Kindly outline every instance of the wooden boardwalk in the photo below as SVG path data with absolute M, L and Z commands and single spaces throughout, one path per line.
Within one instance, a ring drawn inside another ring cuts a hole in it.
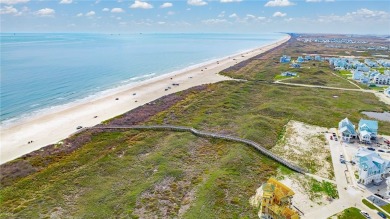
M 303 174 L 307 173 L 305 170 L 279 157 L 257 143 L 253 141 L 246 139 L 220 134 L 200 131 L 191 127 L 178 126 L 166 125 L 147 125 L 143 126 L 139 125 L 135 125 L 133 126 L 104 126 L 86 127 L 76 132 L 76 134 L 82 132 L 86 130 L 97 129 L 124 129 L 147 130 L 166 131 L 189 132 L 200 137 L 222 139 L 242 143 L 251 146 L 263 154 L 271 158 L 287 167 L 296 172 Z

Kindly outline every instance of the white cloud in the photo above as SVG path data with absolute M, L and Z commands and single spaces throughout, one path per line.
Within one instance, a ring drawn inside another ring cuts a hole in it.
M 208 20 L 203 20 L 202 23 L 212 25 L 217 24 L 230 23 L 225 19 L 206 19 Z
M 243 0 L 220 0 L 221 3 L 227 3 L 236 2 L 240 2 Z
M 282 7 L 296 5 L 288 0 L 272 0 L 270 1 L 269 1 L 263 6 L 268 7 Z
M 84 16 L 83 15 L 83 13 L 79 13 L 75 16 L 80 17 Z
M 122 13 L 125 11 L 121 8 L 112 8 L 111 11 L 113 13 Z
M 22 3 L 26 3 L 30 1 L 31 0 L 0 0 L 0 4 L 5 4 L 10 5 Z
M 61 4 L 70 4 L 74 1 L 72 0 L 62 0 L 58 3 Z
M 279 12 L 275 12 L 273 15 L 273 17 L 284 17 L 288 14 L 280 12 L 278 11 Z
M 164 3 L 159 7 L 162 8 L 168 8 L 173 6 L 173 4 L 168 2 Z
M 323 0 L 306 0 L 306 2 L 321 2 Z
M 4 7 L 0 9 L 0 14 L 9 14 L 16 15 L 18 14 L 18 10 L 12 6 L 4 6 Z
M 129 7 L 134 9 L 137 8 L 145 9 L 149 9 L 153 8 L 153 5 L 149 4 L 149 3 L 137 0 L 135 0 L 135 2 Z
M 222 11 L 218 16 L 219 18 L 223 18 L 225 15 L 225 11 Z
M 50 8 L 45 8 L 41 9 L 35 12 L 36 15 L 43 17 L 49 17 L 54 16 L 55 12 L 55 10 Z
M 174 15 L 176 13 L 174 11 L 171 11 L 167 12 L 167 15 Z
M 104 8 L 103 7 L 102 11 L 106 12 L 111 10 L 108 8 Z
M 230 15 L 229 14 L 229 18 L 237 18 L 239 16 L 235 13 L 234 13 Z
M 390 18 L 390 13 L 385 11 L 377 11 L 371 10 L 364 8 L 360 9 L 356 11 L 347 13 L 345 15 L 341 15 L 341 16 L 337 15 L 319 16 L 319 17 L 318 21 L 323 22 L 333 22 L 337 21 L 344 22 L 358 22 L 369 21 L 369 20 L 377 22 L 382 21 L 388 21 Z
M 93 11 L 89 11 L 89 12 L 85 14 L 85 16 L 90 17 L 95 15 L 96 13 Z
M 158 24 L 162 25 L 166 23 L 167 22 L 160 21 L 156 23 L 158 23 Z
M 190 5 L 197 6 L 202 6 L 207 5 L 207 2 L 206 2 L 202 0 L 189 0 L 186 2 Z

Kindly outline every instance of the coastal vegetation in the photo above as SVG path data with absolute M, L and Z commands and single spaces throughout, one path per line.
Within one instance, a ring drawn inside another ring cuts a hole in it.
M 348 208 L 334 216 L 330 217 L 331 218 L 344 219 L 348 219 L 352 218 L 357 219 L 365 219 L 365 218 L 360 212 L 360 210 L 354 207 L 349 207 L 351 208 Z
M 258 187 L 270 177 L 289 170 L 245 145 L 222 140 L 198 138 L 191 134 L 162 131 L 90 130 L 68 138 L 63 143 L 50 146 L 6 164 L 1 177 L 0 204 L 0 218 L 19 217 L 98 217 L 105 218 L 114 216 L 119 217 L 147 218 L 153 215 L 163 218 L 257 218 L 257 211 L 250 206 L 248 201 Z M 302 47 L 293 39 L 286 44 L 261 56 L 227 70 L 224 74 L 249 81 L 228 81 L 202 86 L 167 96 L 103 123 L 102 125 L 165 124 L 193 127 L 197 129 L 250 139 L 269 149 L 273 148 L 284 133 L 286 124 L 292 120 L 328 128 L 336 126 L 341 119 L 347 117 L 355 123 L 362 117 L 360 111 L 383 111 L 389 108 L 372 94 L 339 90 L 316 89 L 269 83 L 283 70 L 284 66 L 274 68 L 274 64 L 280 55 L 291 50 L 297 53 L 310 52 L 313 47 Z M 350 83 L 342 78 L 334 76 L 326 66 L 316 65 L 299 73 L 299 83 L 323 84 L 327 86 L 352 87 Z M 336 197 L 334 186 L 326 183 L 312 183 L 312 192 L 324 192 L 332 197 Z M 379 122 L 379 133 L 390 134 L 390 122 Z M 314 74 L 323 70 L 311 82 L 304 74 Z M 20 175 L 20 169 L 26 169 L 24 173 Z

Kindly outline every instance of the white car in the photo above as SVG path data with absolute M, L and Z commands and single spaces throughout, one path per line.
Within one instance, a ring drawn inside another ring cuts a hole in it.
M 369 214 L 368 213 L 364 211 L 360 211 L 361 214 L 366 218 L 370 219 L 371 218 Z

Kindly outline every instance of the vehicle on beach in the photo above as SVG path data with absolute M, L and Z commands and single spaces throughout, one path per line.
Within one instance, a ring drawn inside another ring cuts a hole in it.
M 375 151 L 375 149 L 370 147 L 366 149 L 369 149 L 367 150 Z
M 77 126 L 76 130 L 77 129 L 78 130 L 84 128 L 81 126 Z

